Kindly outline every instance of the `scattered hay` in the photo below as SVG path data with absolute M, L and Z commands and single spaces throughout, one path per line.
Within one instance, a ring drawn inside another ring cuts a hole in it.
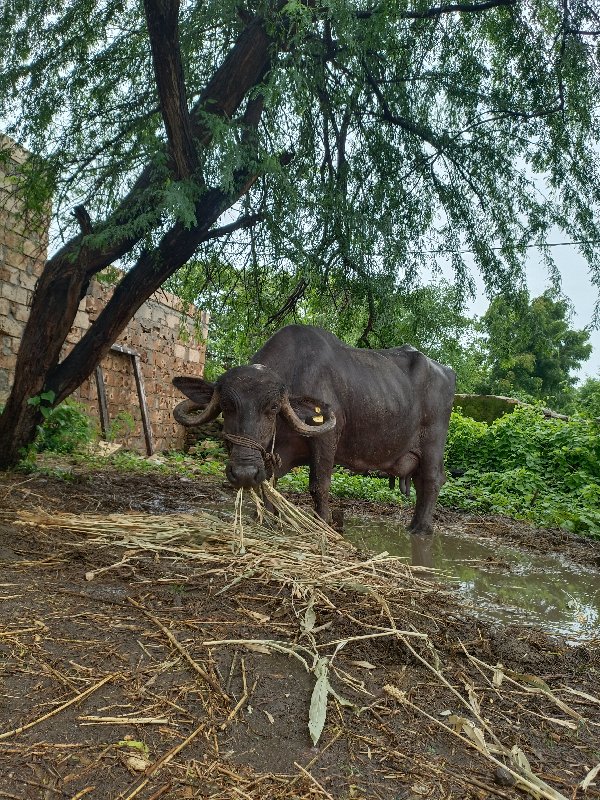
M 402 714 L 406 708 L 447 732 L 451 738 L 508 773 L 519 790 L 550 800 L 565 800 L 565 796 L 534 774 L 517 742 L 501 743 L 493 717 L 494 707 L 481 705 L 485 691 L 491 693 L 518 716 L 526 699 L 535 695 L 535 710 L 526 711 L 539 717 L 545 702 L 555 715 L 543 714 L 542 719 L 567 728 L 594 724 L 554 695 L 545 683 L 472 657 L 463 646 L 465 659 L 485 680 L 478 686 L 461 671 L 452 675 L 451 664 L 444 664 L 429 635 L 414 624 L 399 626 L 399 608 L 411 607 L 411 620 L 427 617 L 422 598 L 444 596 L 451 605 L 450 595 L 399 558 L 383 553 L 367 559 L 322 521 L 292 505 L 267 484 L 262 491 L 280 516 L 268 513 L 261 498 L 251 493 L 263 525 L 242 515 L 242 494 L 238 496 L 233 522 L 205 510 L 192 515 L 113 514 L 108 516 L 19 511 L 1 515 L 15 524 L 65 532 L 68 547 L 119 548 L 125 552 L 113 564 L 86 572 L 88 582 L 111 570 L 128 569 L 147 554 L 162 561 L 196 566 L 203 574 L 209 573 L 223 584 L 214 594 L 227 593 L 243 581 L 262 587 L 269 582 L 288 589 L 298 626 L 286 639 L 254 638 L 207 639 L 201 643 L 209 655 L 213 648 L 241 647 L 254 652 L 286 654 L 295 659 L 315 681 L 305 723 L 315 745 L 320 741 L 330 706 L 350 707 L 357 717 L 380 721 L 379 735 L 396 747 L 395 733 L 383 721 L 377 710 L 385 700 L 393 714 Z M 383 638 L 393 640 L 409 657 L 422 665 L 434 683 L 448 692 L 453 701 L 446 724 L 433 715 L 427 703 L 416 703 L 405 690 L 383 679 L 376 695 L 349 668 L 378 669 L 366 661 L 355 661 L 340 668 L 338 654 L 353 644 Z M 242 658 L 244 692 L 235 704 L 212 671 L 200 664 L 161 620 L 136 600 L 129 598 L 130 606 L 141 612 L 215 694 L 210 720 L 194 728 L 193 732 L 145 768 L 145 772 L 121 796 L 131 800 L 151 785 L 151 780 L 194 740 L 224 729 L 242 713 L 254 689 L 246 681 Z M 281 786 L 281 797 L 333 797 L 310 770 L 311 763 L 297 765 L 297 777 Z M 243 779 L 215 761 L 210 769 L 238 780 L 234 795 L 253 799 L 264 796 L 263 779 Z M 0 735 L 0 739 L 10 739 L 78 702 L 114 677 L 110 675 L 38 719 Z M 355 632 L 338 639 L 327 635 L 328 625 L 317 626 L 317 606 L 336 612 Z M 79 718 L 95 724 L 124 723 L 127 718 L 89 715 Z M 469 775 L 457 776 L 451 778 L 507 796 Z M 138 716 L 138 724 L 159 724 L 163 716 Z M 290 794 L 292 785 L 303 780 L 305 788 Z M 593 769 L 588 772 L 586 790 L 597 775 Z M 590 706 L 600 702 L 594 695 L 584 694 Z M 321 753 L 342 734 L 338 732 Z M 354 698 L 347 701 L 340 691 Z M 441 775 L 439 766 L 430 768 Z M 279 788 L 268 795 L 278 796 Z
M 88 545 L 117 547 L 140 552 L 153 552 L 166 559 L 196 563 L 215 574 L 219 572 L 234 579 L 219 591 L 224 593 L 242 579 L 271 580 L 291 586 L 294 596 L 308 597 L 316 589 L 325 592 L 330 589 L 391 597 L 413 591 L 439 593 L 441 589 L 422 577 L 425 568 L 419 568 L 417 575 L 404 557 L 394 557 L 385 552 L 366 560 L 361 559 L 352 545 L 318 517 L 309 515 L 290 503 L 268 484 L 264 484 L 268 498 L 278 511 L 279 517 L 268 512 L 258 495 L 251 493 L 259 514 L 257 522 L 243 518 L 241 507 L 242 489 L 238 494 L 233 522 L 208 511 L 199 511 L 195 514 L 153 515 L 140 513 L 104 515 L 87 514 L 83 515 L 20 511 L 8 515 L 16 524 L 71 531 L 85 537 Z M 118 562 L 86 573 L 88 581 L 104 572 L 126 566 L 135 556 L 126 553 Z

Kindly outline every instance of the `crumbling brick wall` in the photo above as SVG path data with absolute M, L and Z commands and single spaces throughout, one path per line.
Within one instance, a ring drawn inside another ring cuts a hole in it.
M 141 371 L 155 450 L 182 449 L 184 440 L 184 430 L 172 418 L 172 409 L 183 397 L 170 382 L 175 375 L 202 375 L 205 358 L 205 342 L 208 335 L 208 314 L 203 312 L 197 321 L 182 312 L 182 305 L 178 298 L 162 290 L 151 298 L 140 308 L 116 343 L 139 354 Z M 129 448 L 142 452 L 146 450 L 140 406 L 133 369 L 132 357 L 124 353 L 112 351 L 101 363 L 105 386 L 109 417 L 117 440 Z M 77 342 L 97 317 L 111 295 L 113 288 L 94 281 L 79 307 L 74 326 L 67 339 L 67 350 Z M 85 404 L 99 421 L 98 389 L 95 375 L 91 375 L 72 397 Z M 124 431 L 119 429 L 119 416 L 127 415 L 127 422 L 133 420 L 134 428 L 132 435 L 124 435 Z
M 27 157 L 23 151 L 10 146 L 10 141 L 0 135 L 0 151 L 9 156 L 6 162 L 0 161 L 0 404 L 6 400 L 12 380 L 20 338 L 29 314 L 28 306 L 32 292 L 44 262 L 48 242 L 47 223 L 37 224 L 31 215 L 26 215 L 18 195 L 18 177 Z
M 138 353 L 155 450 L 182 448 L 185 432 L 172 418 L 172 407 L 183 398 L 170 383 L 174 375 L 202 375 L 205 357 L 205 343 L 208 333 L 208 315 L 204 312 L 196 319 L 184 313 L 179 299 L 161 290 L 141 307 L 118 340 L 118 344 Z M 43 268 L 48 244 L 48 224 L 35 225 L 26 216 L 15 188 L 15 179 L 28 155 L 13 145 L 8 162 L 0 164 L 0 405 L 6 400 L 12 383 L 20 339 L 29 314 L 29 305 L 35 283 Z M 146 453 L 146 447 L 132 357 L 120 352 L 111 352 L 101 363 L 106 392 L 109 420 L 109 434 L 130 449 Z M 97 317 L 111 295 L 114 288 L 94 280 L 81 303 L 63 352 L 63 357 L 84 334 Z M 100 423 L 96 376 L 92 374 L 72 397 L 84 404 L 89 413 Z M 0 148 L 6 149 L 7 140 L 0 138 Z M 127 429 L 131 420 L 134 427 L 130 434 Z

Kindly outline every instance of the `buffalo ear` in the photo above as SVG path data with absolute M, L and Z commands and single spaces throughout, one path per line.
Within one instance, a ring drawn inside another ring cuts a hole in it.
M 317 399 L 309 397 L 304 396 L 300 397 L 289 397 L 290 405 L 301 421 L 308 425 L 317 426 L 321 425 L 330 415 L 330 409 L 329 405 Z
M 181 376 L 183 377 L 176 377 L 171 381 L 175 387 L 190 399 L 202 407 L 206 406 L 211 399 L 215 388 L 213 384 L 201 378 Z

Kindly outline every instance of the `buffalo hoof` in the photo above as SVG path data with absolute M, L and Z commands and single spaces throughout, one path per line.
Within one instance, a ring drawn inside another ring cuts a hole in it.
M 427 524 L 420 523 L 411 523 L 407 529 L 410 534 L 413 535 L 425 536 L 432 535 L 434 531 L 433 525 L 431 523 Z

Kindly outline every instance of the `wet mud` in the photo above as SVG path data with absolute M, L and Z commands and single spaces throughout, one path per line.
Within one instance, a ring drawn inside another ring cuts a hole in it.
M 254 574 L 235 581 L 221 570 L 199 571 L 174 553 L 168 560 L 141 550 L 116 569 L 124 551 L 108 546 L 91 546 L 71 532 L 57 533 L 40 526 L 18 527 L 10 518 L 15 511 L 96 514 L 140 512 L 169 515 L 208 507 L 227 517 L 234 495 L 222 480 L 99 470 L 94 472 L 70 467 L 67 480 L 54 476 L 0 475 L 0 799 L 41 800 L 92 798 L 100 800 L 181 800 L 185 798 L 272 800 L 479 800 L 527 796 L 448 728 L 452 714 L 477 721 L 476 711 L 500 742 L 523 751 L 536 774 L 564 797 L 600 798 L 598 779 L 584 792 L 577 786 L 600 760 L 600 644 L 597 631 L 597 587 L 600 543 L 499 518 L 470 516 L 438 508 L 434 538 L 420 543 L 404 532 L 410 510 L 350 501 L 337 503 L 346 515 L 346 535 L 357 546 L 360 561 L 383 549 L 436 567 L 433 588 L 408 587 L 401 600 L 388 603 L 359 589 L 314 594 L 312 633 L 318 652 L 335 656 L 330 678 L 341 695 L 329 698 L 327 720 L 316 748 L 308 735 L 307 716 L 315 681 L 296 657 L 235 645 L 206 646 L 212 641 L 267 640 L 308 643 L 300 622 L 308 606 L 297 587 Z M 399 631 L 427 636 L 427 640 L 372 635 L 393 623 Z M 506 677 L 502 687 L 492 683 L 493 669 L 500 663 Z M 227 701 L 202 676 L 203 671 L 227 694 Z M 469 698 L 473 708 L 458 704 L 456 691 Z M 353 640 L 358 625 L 367 638 Z M 564 607 L 569 595 L 577 605 Z M 294 499 L 308 507 L 308 497 Z

